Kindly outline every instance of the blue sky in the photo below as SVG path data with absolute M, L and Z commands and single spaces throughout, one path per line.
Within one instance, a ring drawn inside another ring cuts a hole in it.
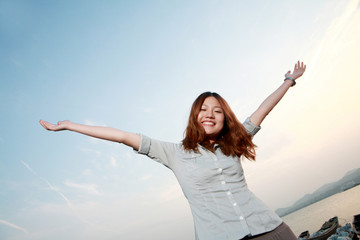
M 173 174 L 166 168 L 119 144 L 107 142 L 68 132 L 53 133 L 43 130 L 38 121 L 42 119 L 52 122 L 66 119 L 80 123 L 114 127 L 168 141 L 179 142 L 182 138 L 191 104 L 200 93 L 210 90 L 220 93 L 229 103 L 241 121 L 251 114 L 265 98 L 281 84 L 284 75 L 299 59 L 305 61 L 308 67 L 307 72 L 289 92 L 264 122 L 261 130 L 254 140 L 258 147 L 256 163 L 243 162 L 248 183 L 252 190 L 273 209 L 289 205 L 303 195 L 312 192 L 325 183 L 339 179 L 348 171 L 359 166 L 360 109 L 358 60 L 360 56 L 359 0 L 279 1 L 65 1 L 18 1 L 1 0 L 0 5 L 0 202 L 0 238 L 8 240 L 57 239 L 139 239 L 143 238 L 166 239 L 193 239 L 193 225 L 190 210 Z

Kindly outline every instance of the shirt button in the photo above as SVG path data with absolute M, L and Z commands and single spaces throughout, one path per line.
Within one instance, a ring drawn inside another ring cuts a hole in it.
M 218 172 L 220 173 L 224 170 L 222 168 L 218 168 Z
M 244 220 L 243 216 L 240 216 L 239 218 L 240 220 Z
M 231 195 L 231 192 L 229 191 L 228 190 L 227 195 Z
M 238 203 L 233 203 L 233 206 L 236 206 L 237 204 Z
M 225 184 L 226 182 L 225 181 L 221 181 L 221 184 Z

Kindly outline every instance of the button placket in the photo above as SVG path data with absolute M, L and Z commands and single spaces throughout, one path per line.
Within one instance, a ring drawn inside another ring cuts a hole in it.
M 243 226 L 243 228 L 248 230 L 248 227 L 245 220 L 243 216 L 243 214 L 238 205 L 232 193 L 230 188 L 228 187 L 227 183 L 223 174 L 223 169 L 221 166 L 217 156 L 216 155 L 216 154 L 206 151 L 209 156 L 214 160 L 215 168 L 216 168 L 218 173 L 219 173 L 220 182 L 223 187 L 223 190 L 226 194 L 236 213 L 237 214 L 240 221 Z
M 241 207 L 237 201 L 236 200 L 235 195 L 236 195 L 231 188 L 231 184 L 228 183 L 226 178 L 224 174 L 224 170 L 222 165 L 221 162 L 218 157 L 221 159 L 222 153 L 218 151 L 215 151 L 215 153 L 209 151 L 209 150 L 202 148 L 202 152 L 208 156 L 213 162 L 213 167 L 214 175 L 215 173 L 218 177 L 218 181 L 220 181 L 220 187 L 222 190 L 222 194 L 224 194 L 224 198 L 229 200 L 228 201 L 228 207 L 233 209 L 233 212 L 238 222 L 241 226 L 244 231 L 245 232 L 250 233 L 249 227 L 242 211 L 241 212 Z
M 238 205 L 237 204 L 227 183 L 225 177 L 223 173 L 223 169 L 220 165 L 220 162 L 219 162 L 217 157 L 216 154 L 211 153 L 211 156 L 215 162 L 215 167 L 217 168 L 217 172 L 219 173 L 220 182 L 222 186 L 224 192 L 227 196 L 230 202 L 234 207 Z

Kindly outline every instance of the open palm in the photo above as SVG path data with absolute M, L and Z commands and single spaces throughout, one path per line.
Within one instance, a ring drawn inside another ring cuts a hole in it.
M 69 122 L 70 124 L 70 121 L 60 121 L 56 124 L 58 125 L 53 124 L 43 120 L 40 120 L 40 124 L 46 129 L 52 131 L 59 131 L 68 129 L 66 128 Z
M 303 73 L 304 73 L 306 69 L 306 65 L 302 62 L 299 61 L 295 64 L 293 72 L 291 73 L 290 69 L 285 75 L 285 77 L 290 77 L 294 79 L 296 79 L 303 75 Z

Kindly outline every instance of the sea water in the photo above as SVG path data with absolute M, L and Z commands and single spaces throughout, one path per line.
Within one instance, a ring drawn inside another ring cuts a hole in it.
M 323 223 L 334 216 L 338 216 L 340 226 L 341 225 L 345 225 L 347 223 L 352 223 L 354 214 L 360 214 L 360 185 L 339 193 L 331 196 L 327 198 L 282 217 L 283 220 L 287 223 L 297 236 L 304 231 L 308 230 L 311 234 L 320 229 Z

